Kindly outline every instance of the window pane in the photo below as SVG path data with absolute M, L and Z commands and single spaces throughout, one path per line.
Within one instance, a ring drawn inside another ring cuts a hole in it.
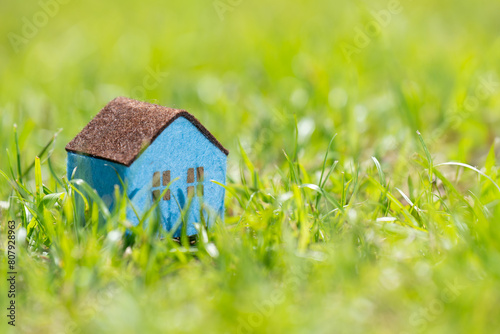
M 197 182 L 203 182 L 204 180 L 204 167 L 198 167 L 197 170 Z
M 153 177 L 153 187 L 159 187 L 160 185 L 160 173 L 158 172 L 154 172 Z
M 170 189 L 164 194 L 163 199 L 163 200 L 168 201 L 171 199 L 170 193 Z
M 154 190 L 153 193 L 153 200 L 155 201 L 159 198 L 161 194 L 159 190 Z
M 170 177 L 170 171 L 164 171 L 163 174 L 163 186 L 167 186 L 170 182 L 171 178 Z
M 187 183 L 194 183 L 194 168 L 189 168 L 188 171 L 187 179 Z
M 198 184 L 197 187 L 197 195 L 198 197 L 202 197 L 204 194 L 204 188 L 203 184 Z

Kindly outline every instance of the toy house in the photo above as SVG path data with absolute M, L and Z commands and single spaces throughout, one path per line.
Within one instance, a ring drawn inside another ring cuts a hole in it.
M 118 97 L 107 104 L 66 147 L 68 179 L 73 178 L 83 179 L 92 186 L 108 205 L 112 206 L 115 185 L 122 187 L 117 173 L 125 183 L 126 192 L 139 216 L 149 209 L 156 199 L 159 203 L 158 207 L 161 213 L 161 223 L 168 232 L 176 226 L 180 226 L 181 211 L 189 204 L 187 217 L 187 235 L 197 234 L 193 222 L 200 222 L 202 213 L 209 226 L 217 215 L 223 216 L 225 189 L 210 180 L 225 184 L 228 151 L 217 140 L 197 119 L 186 111 L 168 108 L 123 97 Z M 134 224 L 138 223 L 139 219 L 130 206 L 127 210 L 127 219 Z M 173 233 L 176 237 L 180 235 L 180 227 Z M 163 191 L 171 183 L 169 190 Z

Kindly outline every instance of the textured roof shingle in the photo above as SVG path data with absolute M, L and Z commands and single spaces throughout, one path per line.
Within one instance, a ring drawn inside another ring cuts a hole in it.
M 142 151 L 146 147 L 155 140 L 158 135 L 176 119 L 180 117 L 185 117 L 208 139 L 223 152 L 227 155 L 229 153 L 205 127 L 193 116 L 184 110 L 174 109 L 135 100 L 124 97 L 118 97 L 107 104 L 83 129 L 76 137 L 67 144 L 66 151 L 74 152 L 100 158 L 130 166 Z

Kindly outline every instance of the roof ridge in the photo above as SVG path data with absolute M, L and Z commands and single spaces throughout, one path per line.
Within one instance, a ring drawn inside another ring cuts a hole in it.
M 64 148 L 69 152 L 73 152 L 107 160 L 130 166 L 153 141 L 169 126 L 180 117 L 184 117 L 189 121 L 211 142 L 225 154 L 229 155 L 229 151 L 202 125 L 197 118 L 185 110 L 170 108 L 156 104 L 136 100 L 121 96 L 110 101 Z M 123 138 L 128 138 L 124 143 Z

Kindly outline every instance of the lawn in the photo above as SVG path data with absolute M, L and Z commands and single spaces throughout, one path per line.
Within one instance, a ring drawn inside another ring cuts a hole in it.
M 441 0 L 269 1 L 221 0 L 199 2 L 177 1 L 115 1 L 28 0 L 2 2 L 0 26 L 0 282 L 0 333 L 500 333 L 500 187 L 499 162 L 500 100 L 500 2 L 492 0 L 464 1 Z M 65 146 L 107 102 L 120 95 L 191 111 L 229 150 L 225 217 L 208 229 L 200 225 L 197 243 L 157 238 L 157 224 L 134 227 L 125 219 L 126 199 L 117 191 L 118 205 L 110 211 L 93 191 L 66 178 Z M 76 214 L 81 189 L 88 197 L 84 219 Z M 9 325 L 10 302 L 15 301 L 15 327 Z M 9 249 L 9 240 L 15 240 L 15 265 Z M 15 270 L 15 285 L 10 284 L 10 264 Z

